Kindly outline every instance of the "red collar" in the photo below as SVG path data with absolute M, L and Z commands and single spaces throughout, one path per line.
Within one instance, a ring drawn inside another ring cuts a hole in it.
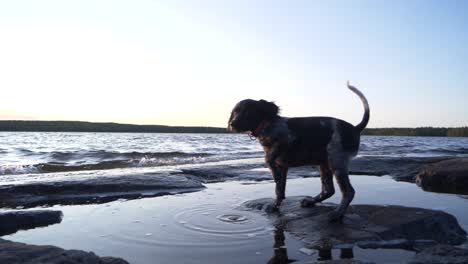
M 259 137 L 261 133 L 262 133 L 264 129 L 269 123 L 270 122 L 266 119 L 265 119 L 261 122 L 260 123 L 255 130 L 256 131 L 251 132 L 250 136 L 255 138 Z

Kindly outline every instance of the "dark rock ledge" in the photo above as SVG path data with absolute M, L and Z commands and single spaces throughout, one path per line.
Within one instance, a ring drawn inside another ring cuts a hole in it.
M 29 229 L 38 227 L 42 227 L 62 222 L 61 221 L 63 216 L 61 211 L 45 210 L 31 210 L 27 211 L 16 211 L 4 212 L 0 213 L 0 236 L 11 234 L 16 232 L 19 230 Z
M 467 240 L 466 233 L 459 225 L 455 217 L 442 211 L 396 206 L 364 205 L 351 205 L 341 223 L 331 223 L 327 221 L 326 214 L 337 206 L 332 204 L 320 204 L 311 208 L 300 208 L 300 200 L 305 197 L 288 197 L 283 203 L 279 213 L 272 212 L 274 200 L 265 198 L 246 202 L 241 207 L 248 210 L 261 210 L 266 214 L 276 227 L 281 227 L 306 243 L 309 248 L 318 249 L 324 249 L 343 248 L 357 246 L 364 248 L 400 248 L 412 250 L 420 250 L 436 244 L 458 245 Z
M 449 159 L 448 157 L 393 157 L 371 156 L 364 156 L 362 157 L 357 157 L 350 162 L 350 174 L 357 175 L 368 175 L 379 176 L 388 175 L 398 181 L 414 182 L 416 176 L 423 166 L 433 163 Z
M 17 264 L 36 264 L 41 263 L 46 264 L 76 264 L 80 263 L 93 264 L 129 264 L 124 260 L 119 258 L 107 257 L 99 257 L 92 252 L 87 252 L 79 250 L 66 250 L 52 246 L 41 246 L 31 245 L 0 239 L 0 263 Z
M 54 181 L 23 183 L 25 184 L 6 185 L 0 186 L 0 207 L 15 208 L 19 206 L 27 208 L 39 206 L 59 204 L 67 205 L 72 204 L 103 203 L 112 201 L 123 198 L 126 199 L 136 199 L 146 197 L 151 197 L 181 193 L 198 191 L 205 188 L 200 181 L 191 178 L 184 175 L 165 173 L 146 173 L 142 174 L 132 174 L 114 177 L 110 176 L 103 176 L 74 180 L 62 179 Z
M 424 189 L 428 191 L 464 194 L 468 194 L 468 158 L 455 158 L 426 165 L 421 169 L 416 177 L 416 183 Z
M 415 178 L 419 171 L 426 165 L 450 159 L 450 157 L 395 157 L 373 156 L 364 156 L 353 159 L 350 163 L 350 174 L 355 175 L 363 175 L 380 176 L 389 175 L 398 181 L 415 182 Z M 250 164 L 243 164 L 221 165 L 186 168 L 181 170 L 183 174 L 191 177 L 195 177 L 206 183 L 226 181 L 229 180 L 248 180 L 255 181 L 272 180 L 271 173 L 267 170 L 257 170 L 260 168 L 266 168 L 264 161 Z M 288 173 L 288 178 L 297 178 L 318 177 L 319 175 L 316 166 L 305 166 L 301 167 L 291 168 Z

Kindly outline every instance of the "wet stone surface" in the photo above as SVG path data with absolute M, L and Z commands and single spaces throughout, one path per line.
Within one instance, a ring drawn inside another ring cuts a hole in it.
M 241 206 L 247 210 L 260 210 L 266 214 L 275 226 L 279 226 L 299 238 L 311 248 L 318 249 L 325 249 L 358 246 L 365 248 L 399 248 L 415 250 L 421 247 L 437 244 L 448 244 L 457 245 L 466 241 L 466 233 L 459 225 L 455 217 L 441 211 L 398 206 L 360 205 L 350 206 L 341 223 L 330 223 L 327 218 L 327 213 L 334 209 L 336 205 L 330 204 L 319 204 L 311 208 L 300 208 L 300 201 L 305 197 L 288 197 L 283 203 L 279 213 L 272 211 L 274 200 L 265 198 L 246 202 Z
M 127 175 L 111 177 L 112 176 L 106 176 L 75 180 L 61 179 L 61 180 L 10 185 L 4 185 L 0 186 L 0 206 L 8 208 L 25 207 L 32 207 L 59 204 L 65 205 L 76 204 L 103 203 L 120 199 L 136 199 L 144 197 L 153 197 L 157 196 L 198 191 L 205 188 L 200 181 L 182 175 L 167 173 L 140 173 L 142 174 Z
M 88 252 L 77 250 L 66 250 L 52 246 L 41 246 L 31 245 L 0 239 L 0 263 L 17 264 L 21 263 L 24 264 L 49 263 L 47 264 L 72 263 L 101 264 L 128 264 L 128 262 L 122 259 L 110 257 L 99 257 L 92 252 Z
M 421 168 L 426 165 L 435 162 L 437 162 L 448 159 L 445 157 L 393 157 L 371 156 L 365 156 L 363 157 L 357 157 L 350 162 L 350 174 L 357 175 L 370 175 L 379 176 L 388 175 L 399 181 L 414 182 L 416 176 Z
M 261 181 L 272 180 L 271 172 L 266 167 L 264 162 L 257 162 L 259 163 L 245 164 L 223 165 L 217 166 L 195 167 L 188 169 L 182 169 L 182 173 L 191 177 L 195 177 L 205 183 L 212 183 L 233 180 L 240 181 L 238 180 L 247 181 Z M 288 172 L 288 179 L 299 178 L 318 177 L 319 174 L 315 166 L 304 166 L 302 167 L 291 168 Z
M 44 210 L 33 210 L 29 211 L 18 211 L 4 212 L 0 213 L 0 236 L 11 234 L 16 232 L 19 230 L 29 229 L 38 227 L 42 227 L 58 223 L 62 221 L 63 216 L 61 211 Z
M 442 161 L 426 165 L 421 169 L 416 177 L 416 183 L 426 191 L 441 192 L 463 194 L 468 194 L 468 158 L 456 158 Z

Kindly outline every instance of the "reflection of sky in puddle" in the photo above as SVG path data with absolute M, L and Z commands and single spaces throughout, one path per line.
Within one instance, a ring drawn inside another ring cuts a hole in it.
M 235 208 L 247 200 L 274 196 L 274 186 L 270 181 L 247 185 L 237 182 L 225 182 L 206 185 L 208 188 L 200 192 L 128 201 L 117 201 L 101 205 L 65 206 L 54 206 L 65 213 L 62 224 L 21 232 L 3 238 L 33 244 L 50 244 L 69 249 L 80 249 L 94 252 L 99 255 L 123 257 L 131 263 L 267 263 L 276 254 L 287 251 L 288 258 L 299 260 L 307 259 L 317 260 L 319 253 L 315 252 L 309 256 L 301 252 L 302 244 L 285 233 L 284 244 L 287 250 L 273 250 L 277 235 L 268 220 L 259 213 L 239 211 Z M 362 176 L 353 176 L 352 182 L 356 190 L 356 197 L 352 204 L 387 204 L 443 210 L 456 216 L 463 228 L 468 229 L 467 199 L 455 195 L 424 192 L 415 185 L 386 178 Z M 354 248 L 353 253 L 355 259 L 380 262 L 384 260 L 390 262 L 410 258 L 414 253 L 402 250 L 374 250 Z M 287 195 L 313 195 L 319 192 L 321 187 L 318 178 L 288 180 Z M 334 249 L 330 254 L 335 259 L 339 259 L 342 252 Z M 329 201 L 337 203 L 341 198 L 338 191 Z

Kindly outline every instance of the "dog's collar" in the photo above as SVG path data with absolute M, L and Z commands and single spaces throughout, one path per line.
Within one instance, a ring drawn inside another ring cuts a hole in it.
M 260 123 L 255 130 L 256 131 L 251 132 L 250 135 L 251 138 L 255 138 L 259 137 L 265 128 L 269 123 L 269 120 L 265 119 L 264 120 L 260 122 Z

